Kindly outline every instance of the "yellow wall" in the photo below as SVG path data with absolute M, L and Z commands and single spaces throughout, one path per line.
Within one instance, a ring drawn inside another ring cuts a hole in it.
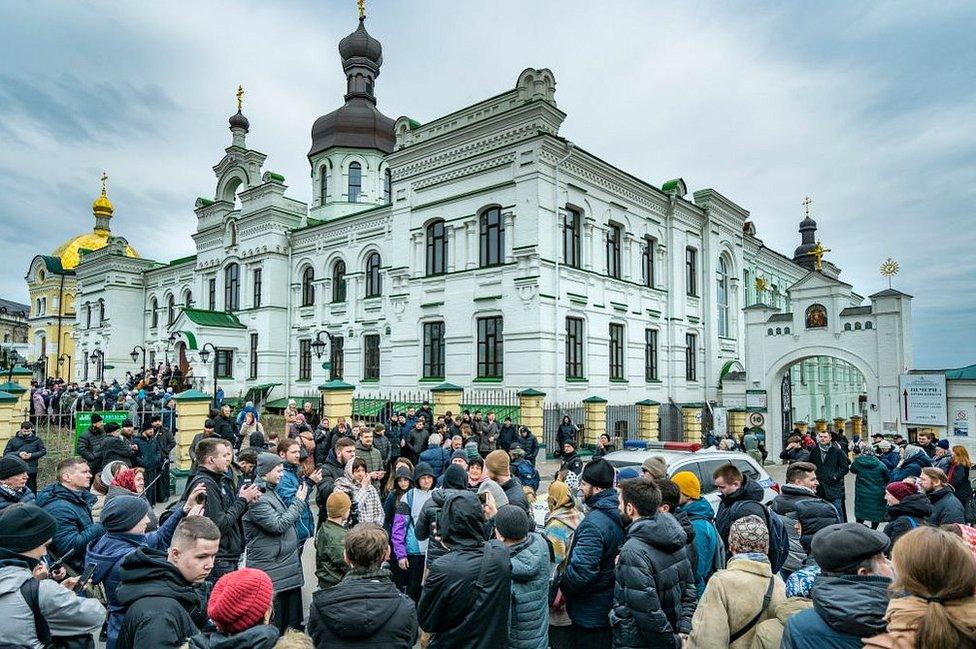
M 58 369 L 57 360 L 59 354 L 66 354 L 71 357 L 70 372 L 70 380 L 79 380 L 74 369 L 75 360 L 75 351 L 74 340 L 71 336 L 75 322 L 75 310 L 74 297 L 77 291 L 77 279 L 73 276 L 64 276 L 63 298 L 58 310 L 54 308 L 58 301 L 61 290 L 61 276 L 45 271 L 44 281 L 40 281 L 36 275 L 28 279 L 28 286 L 30 297 L 30 327 L 28 335 L 28 342 L 33 350 L 29 361 L 34 361 L 41 351 L 33 349 L 38 332 L 44 332 L 46 343 L 47 367 L 47 376 L 69 377 L 69 366 L 67 362 Z M 47 305 L 44 315 L 37 314 L 37 302 L 38 298 L 45 298 Z M 59 310 L 62 318 L 61 325 L 61 341 L 60 350 L 57 343 Z

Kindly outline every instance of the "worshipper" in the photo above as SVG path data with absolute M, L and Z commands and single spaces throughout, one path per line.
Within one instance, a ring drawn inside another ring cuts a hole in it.
M 345 492 L 355 504 L 355 510 L 358 517 L 355 523 L 374 523 L 382 526 L 384 519 L 383 508 L 379 493 L 373 485 L 368 471 L 366 462 L 361 458 L 354 457 L 346 465 L 344 475 L 335 481 L 335 489 Z
M 497 482 L 505 493 L 508 503 L 520 506 L 528 513 L 529 509 L 529 504 L 523 491 L 523 484 L 516 478 L 511 475 L 511 462 L 508 452 L 498 449 L 489 453 L 485 458 L 485 469 L 489 479 Z
M 870 523 L 872 529 L 876 529 L 886 518 L 884 495 L 885 487 L 890 481 L 890 471 L 880 459 L 874 454 L 873 449 L 870 445 L 861 443 L 860 452 L 851 463 L 850 470 L 856 476 L 855 483 L 855 519 L 857 523 Z
M 207 602 L 207 614 L 217 631 L 201 633 L 191 637 L 188 644 L 189 649 L 272 649 L 278 646 L 279 630 L 269 623 L 273 614 L 273 584 L 267 574 L 258 569 L 241 568 L 220 578 L 214 585 Z
M 38 461 L 48 453 L 43 440 L 35 433 L 33 425 L 28 421 L 24 421 L 20 425 L 16 434 L 8 440 L 3 451 L 3 457 L 12 456 L 18 458 L 27 463 L 28 469 L 27 487 L 33 495 L 37 493 L 37 483 Z
M 888 521 L 883 531 L 888 537 L 890 541 L 889 554 L 899 537 L 912 530 L 927 524 L 927 520 L 932 512 L 932 506 L 926 494 L 919 492 L 915 484 L 901 481 L 889 483 L 886 487 L 885 496 Z
M 96 540 L 104 534 L 103 526 L 93 521 L 91 508 L 97 498 L 89 491 L 92 476 L 87 462 L 79 458 L 69 458 L 60 462 L 56 470 L 57 482 L 43 488 L 38 494 L 35 502 L 56 519 L 58 524 L 50 550 L 59 558 L 64 557 L 68 552 L 73 553 L 65 561 L 66 565 L 77 573 L 81 573 L 85 567 L 86 549 L 90 542 Z
M 700 481 L 695 474 L 690 471 L 676 472 L 671 480 L 678 487 L 680 494 L 677 512 L 686 515 L 690 520 L 695 532 L 693 542 L 695 547 L 694 558 L 697 564 L 693 566 L 696 582 L 696 591 L 698 599 L 703 594 L 706 582 L 718 570 L 725 566 L 725 549 L 714 523 L 714 511 L 708 501 L 702 497 Z
M 575 500 L 566 482 L 554 481 L 548 487 L 547 503 L 548 509 L 543 534 L 553 551 L 553 560 L 557 567 L 557 577 L 561 578 L 565 571 L 575 532 L 583 517 L 577 508 Z M 572 646 L 573 639 L 571 635 L 571 620 L 566 612 L 565 599 L 561 591 L 557 591 L 555 600 L 550 607 L 549 616 L 549 641 L 552 648 L 557 649 Z
M 846 520 L 845 490 L 844 477 L 849 471 L 849 462 L 846 453 L 837 442 L 833 441 L 830 432 L 822 431 L 817 433 L 817 444 L 810 452 L 810 463 L 815 464 L 818 481 L 817 494 L 835 506 L 842 520 Z
M 103 505 L 120 496 L 138 496 L 149 502 L 144 493 L 145 487 L 144 469 L 140 467 L 131 468 L 123 466 L 113 477 L 108 486 Z M 155 531 L 158 527 L 158 519 L 150 504 L 148 514 L 150 521 L 145 531 Z M 101 522 L 101 510 L 97 516 Z
M 494 518 L 495 537 L 510 551 L 512 593 L 509 620 L 508 648 L 513 649 L 546 649 L 548 645 L 547 631 L 548 627 L 548 594 L 550 570 L 549 546 L 543 536 L 532 530 L 533 526 L 526 512 L 518 506 L 509 504 L 499 508 Z
M 11 454 L 0 457 L 0 512 L 12 504 L 32 502 L 35 500 L 35 495 L 28 486 L 29 480 L 29 467 L 26 461 L 16 455 Z
M 966 523 L 965 509 L 959 499 L 955 496 L 953 487 L 948 484 L 948 477 L 941 469 L 934 467 L 924 467 L 919 480 L 919 487 L 928 497 L 932 505 L 932 512 L 926 519 L 927 523 L 934 526 L 945 524 Z
M 324 589 L 335 585 L 341 581 L 346 572 L 346 565 L 343 557 L 345 537 L 348 531 L 346 527 L 350 514 L 351 502 L 347 494 L 341 491 L 334 491 L 327 500 L 326 511 L 327 517 L 316 533 L 315 547 L 316 551 L 316 575 L 319 588 Z

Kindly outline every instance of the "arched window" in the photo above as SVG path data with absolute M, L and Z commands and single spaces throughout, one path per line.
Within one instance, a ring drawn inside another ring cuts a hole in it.
M 862 328 L 862 323 L 860 322 L 856 322 L 854 325 L 854 329 L 857 330 L 861 330 Z
M 229 246 L 233 246 L 237 244 L 237 227 L 235 221 L 230 221 L 228 226 Z
M 784 330 L 784 334 L 790 334 L 790 329 L 789 327 L 785 327 Z
M 361 165 L 357 162 L 351 162 L 348 168 L 348 201 L 354 203 L 359 201 L 361 191 L 362 181 Z
M 158 303 L 156 298 L 152 298 L 150 304 L 151 316 L 151 328 L 155 328 L 158 327 Z
M 315 297 L 314 280 L 314 269 L 310 266 L 305 268 L 302 274 L 302 306 L 313 306 Z
M 768 328 L 767 331 L 767 335 L 771 336 L 774 335 L 774 329 L 772 328 Z
M 346 281 L 345 277 L 346 271 L 345 261 L 339 260 L 334 263 L 332 274 L 332 302 L 339 303 L 346 301 Z
M 844 324 L 844 330 L 846 331 L 850 331 L 852 330 L 852 326 L 850 322 Z
M 777 335 L 781 335 L 782 333 L 782 329 L 779 327 L 777 327 L 776 330 L 775 329 Z
M 86 311 L 86 329 L 91 328 L 91 320 L 92 310 L 91 305 L 86 303 L 85 307 Z
M 500 208 L 492 208 L 483 212 L 480 217 L 480 266 L 485 267 L 498 265 L 504 262 L 504 229 Z
M 175 311 L 175 298 L 173 295 L 169 295 L 167 302 L 167 324 L 172 325 L 176 318 Z
M 873 325 L 872 321 L 866 321 L 864 327 L 864 328 L 868 330 L 873 329 Z
M 366 298 L 375 297 L 381 295 L 382 289 L 382 285 L 380 272 L 381 260 L 380 256 L 378 252 L 373 252 L 366 258 Z
M 823 305 L 817 304 L 813 304 L 807 308 L 805 314 L 805 320 L 806 328 L 825 328 L 827 325 L 827 314 L 826 309 Z
M 383 192 L 384 202 L 388 204 L 392 203 L 392 195 L 391 191 L 392 185 L 392 177 L 390 169 L 386 169 L 384 176 L 384 185 Z
M 323 165 L 320 169 L 320 186 L 319 190 L 320 198 L 320 204 L 324 206 L 327 202 L 328 186 L 328 165 Z
M 188 290 L 184 297 L 184 307 L 189 308 L 193 308 L 193 297 L 192 292 Z
M 225 290 L 224 311 L 237 311 L 240 307 L 240 271 L 238 263 L 231 263 L 226 267 L 224 272 L 225 278 Z
M 447 249 L 446 227 L 443 220 L 437 220 L 427 226 L 426 233 L 426 273 L 428 276 L 442 274 L 446 273 Z
M 716 288 L 718 327 L 718 335 L 721 337 L 729 337 L 730 333 L 729 302 L 729 274 L 728 265 L 725 257 L 719 257 L 718 264 L 716 282 Z

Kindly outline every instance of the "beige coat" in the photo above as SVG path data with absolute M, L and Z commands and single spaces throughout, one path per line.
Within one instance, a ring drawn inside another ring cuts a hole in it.
M 779 649 L 786 624 L 790 616 L 801 611 L 811 608 L 813 604 L 811 599 L 802 597 L 791 597 L 784 600 L 774 611 L 775 617 L 765 620 L 757 625 L 755 634 L 750 649 Z
M 891 600 L 885 616 L 888 632 L 864 640 L 864 647 L 871 649 L 916 649 L 916 630 L 921 620 L 927 613 L 929 604 L 917 597 L 910 596 Z M 970 625 L 971 632 L 976 636 L 976 596 L 946 602 L 946 607 L 950 617 Z
M 729 562 L 727 568 L 714 574 L 707 584 L 692 621 L 692 632 L 686 644 L 686 649 L 749 649 L 756 633 L 756 626 L 733 644 L 729 644 L 729 637 L 748 623 L 760 609 L 772 573 L 768 562 L 752 560 L 741 556 L 735 556 Z M 774 613 L 785 600 L 785 585 L 780 577 L 776 576 L 769 606 L 760 618 L 759 623 L 774 617 Z

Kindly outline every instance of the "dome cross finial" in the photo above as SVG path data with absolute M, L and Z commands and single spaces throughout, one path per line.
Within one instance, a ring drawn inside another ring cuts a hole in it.
M 106 183 L 108 179 L 107 173 L 104 170 L 100 179 L 101 181 L 101 195 L 106 197 L 107 193 L 107 188 Z
M 239 84 L 236 94 L 237 108 L 238 112 L 242 111 L 243 100 L 244 92 L 243 85 Z
M 366 18 L 365 7 L 365 0 L 357 0 L 358 11 L 359 15 L 359 20 L 362 21 Z
M 810 208 L 812 201 L 809 196 L 805 196 L 804 200 L 802 202 L 805 212 L 805 217 L 810 219 Z

